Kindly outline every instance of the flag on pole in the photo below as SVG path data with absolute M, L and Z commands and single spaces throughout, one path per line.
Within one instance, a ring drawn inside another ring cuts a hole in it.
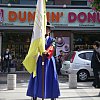
M 46 15 L 46 0 L 39 0 L 37 1 L 36 12 L 34 24 L 32 36 L 30 45 L 28 53 L 25 58 L 23 62 L 23 64 L 29 73 L 33 73 L 34 78 L 36 75 L 36 67 L 37 63 L 38 55 L 42 55 L 43 52 L 45 52 L 45 40 L 46 26 L 47 22 Z

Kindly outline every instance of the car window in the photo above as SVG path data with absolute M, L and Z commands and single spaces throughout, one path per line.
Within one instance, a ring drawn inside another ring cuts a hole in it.
M 86 55 L 86 60 L 90 60 L 91 61 L 93 53 L 91 52 L 87 52 Z
M 78 55 L 80 58 L 85 59 L 86 57 L 85 58 L 85 53 L 82 53 Z
M 84 52 L 86 53 L 82 53 L 78 55 L 80 58 L 91 61 L 93 53 L 91 52 Z

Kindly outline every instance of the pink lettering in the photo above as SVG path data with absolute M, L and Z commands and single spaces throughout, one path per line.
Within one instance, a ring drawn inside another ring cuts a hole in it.
M 76 22 L 77 21 L 81 23 L 88 22 L 88 23 L 91 22 L 95 23 L 96 22 L 100 23 L 100 12 L 96 12 L 92 13 L 88 12 L 89 13 L 81 12 L 77 14 L 73 12 L 69 12 L 68 15 L 68 22 L 71 23 Z
M 96 13 L 91 14 L 89 11 L 88 16 L 88 22 L 92 22 L 90 21 L 95 22 L 96 22 Z
M 97 14 L 97 21 L 100 22 L 100 13 L 98 11 Z
M 79 22 L 84 23 L 86 21 L 87 17 L 86 13 L 82 12 L 81 11 L 78 15 L 78 18 Z
M 68 15 L 68 19 L 69 23 L 71 23 L 75 22 L 77 17 L 75 13 L 73 12 L 69 12 Z

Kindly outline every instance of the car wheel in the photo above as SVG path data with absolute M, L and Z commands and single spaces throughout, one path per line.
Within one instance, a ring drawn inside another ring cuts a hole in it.
M 86 70 L 80 70 L 77 74 L 77 80 L 80 81 L 87 81 L 89 76 L 89 72 Z

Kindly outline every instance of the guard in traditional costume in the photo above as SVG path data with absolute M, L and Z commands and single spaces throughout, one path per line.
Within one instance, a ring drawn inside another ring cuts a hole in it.
M 42 66 L 42 58 L 41 54 L 38 58 L 37 64 L 37 68 L 36 70 L 37 74 L 36 77 L 33 78 L 33 74 L 31 74 L 29 83 L 27 92 L 27 96 L 30 96 L 34 99 L 32 100 L 37 100 L 37 96 L 39 98 L 45 98 L 43 99 L 50 98 L 52 99 L 50 100 L 56 100 L 56 97 L 57 99 L 60 95 L 59 85 L 58 82 L 58 78 L 56 70 L 56 66 L 55 59 L 53 56 L 54 48 L 55 41 L 54 40 L 51 36 L 50 38 L 51 27 L 52 27 L 49 22 L 47 22 L 46 31 L 45 40 L 46 38 L 45 47 L 46 52 L 43 54 L 45 54 L 44 59 L 44 66 Z M 44 75 L 42 72 L 42 67 L 44 67 Z M 45 83 L 44 84 L 44 85 L 41 84 Z M 45 82 L 42 82 L 43 81 Z

